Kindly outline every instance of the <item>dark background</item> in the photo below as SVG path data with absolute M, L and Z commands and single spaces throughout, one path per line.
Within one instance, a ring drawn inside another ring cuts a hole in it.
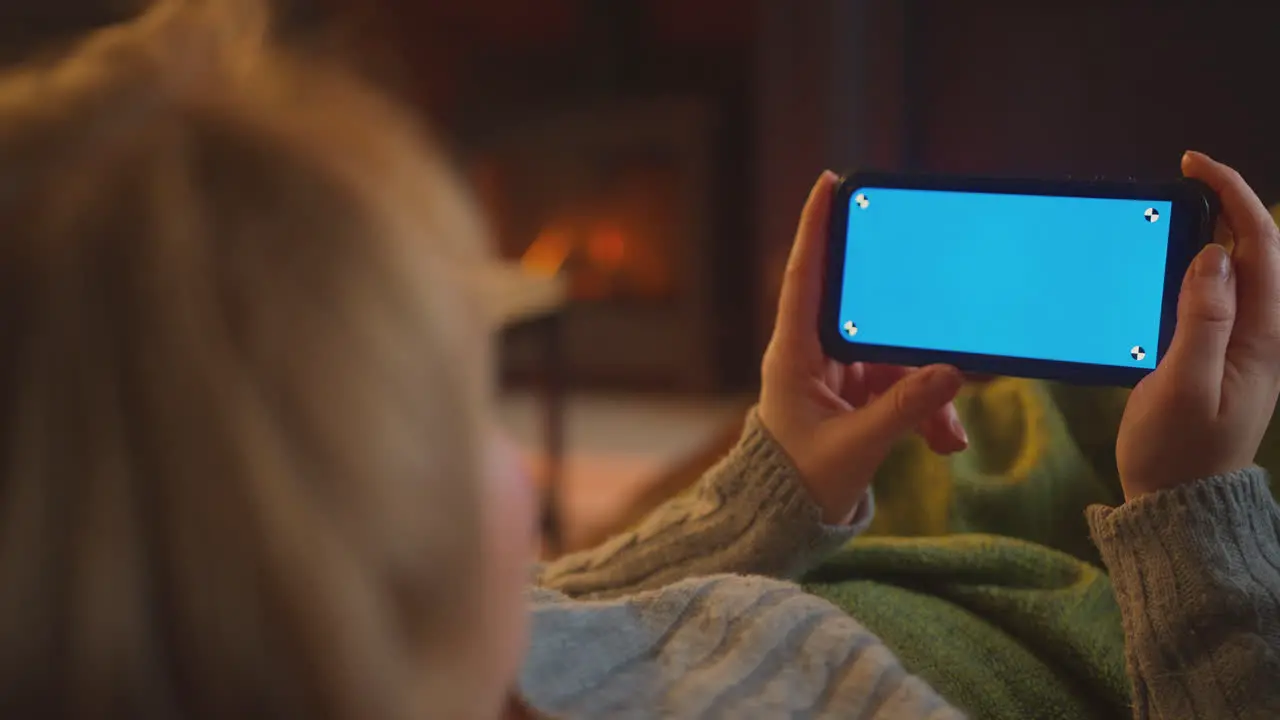
M 1165 178 L 1176 174 L 1182 150 L 1199 148 L 1236 166 L 1269 204 L 1280 200 L 1280 80 L 1274 50 L 1280 3 L 1021 2 L 914 0 L 477 0 L 446 2 L 399 0 L 294 0 L 281 6 L 288 35 L 344 51 L 422 111 L 461 158 L 473 142 L 527 114 L 590 98 L 678 94 L 703 98 L 717 111 L 712 153 L 717 169 L 707 212 L 714 222 L 705 240 L 716 269 L 701 280 L 714 288 L 716 390 L 751 386 L 769 329 L 783 260 L 805 192 L 822 168 L 868 167 L 996 175 Z M 0 45 L 9 59 L 120 15 L 127 6 L 108 2 L 7 2 L 0 12 Z

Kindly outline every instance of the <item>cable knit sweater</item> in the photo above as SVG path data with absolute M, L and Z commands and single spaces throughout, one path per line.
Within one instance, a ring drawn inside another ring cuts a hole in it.
M 703 478 L 695 492 L 667 503 L 635 529 L 595 549 L 540 567 L 533 590 L 533 643 L 521 676 L 521 689 L 537 710 L 557 718 L 870 718 L 885 720 L 963 717 L 923 681 L 911 675 L 872 633 L 838 608 L 788 582 L 865 528 L 874 510 L 869 497 L 849 527 L 825 527 L 784 454 L 753 416 L 737 449 Z M 1089 522 L 1113 579 L 1126 631 L 1135 718 L 1280 718 L 1280 515 L 1262 471 L 1255 468 L 1154 495 L 1117 509 L 1091 508 Z

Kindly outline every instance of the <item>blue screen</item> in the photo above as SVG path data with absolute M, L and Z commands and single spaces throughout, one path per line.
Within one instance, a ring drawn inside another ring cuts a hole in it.
M 857 189 L 851 196 L 840 321 L 841 336 L 854 343 L 1151 369 L 1156 366 L 1172 205 L 1169 201 L 1085 198 L 878 188 Z

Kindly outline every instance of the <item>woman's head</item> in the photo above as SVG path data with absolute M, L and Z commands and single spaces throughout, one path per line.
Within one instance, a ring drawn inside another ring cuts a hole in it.
M 517 561 L 495 576 L 492 558 L 517 556 L 528 535 L 516 524 L 505 541 L 485 498 L 494 484 L 510 499 L 512 472 L 488 472 L 488 331 L 473 288 L 485 252 L 469 205 L 438 158 L 394 107 L 345 75 L 269 49 L 261 17 L 222 0 L 199 7 L 163 5 L 135 24 L 103 31 L 63 61 L 0 79 L 0 712 L 12 716 L 249 717 L 465 717 L 480 711 L 512 671 L 520 639 Z M 525 522 L 517 499 L 510 522 Z

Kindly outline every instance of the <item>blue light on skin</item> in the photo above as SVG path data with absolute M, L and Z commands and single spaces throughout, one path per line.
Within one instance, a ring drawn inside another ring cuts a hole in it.
M 851 195 L 840 322 L 842 335 L 851 341 L 878 345 L 1151 369 L 1156 365 L 1172 204 L 1168 201 L 1057 197 L 875 188 L 862 188 Z

